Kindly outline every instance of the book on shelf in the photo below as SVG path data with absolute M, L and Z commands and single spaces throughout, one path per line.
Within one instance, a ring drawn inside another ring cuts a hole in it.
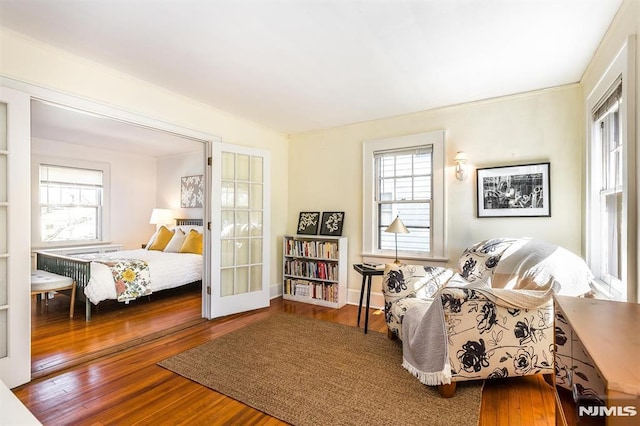
M 369 262 L 363 262 L 363 266 L 366 268 L 378 270 L 384 270 L 385 268 L 385 264 L 381 263 Z

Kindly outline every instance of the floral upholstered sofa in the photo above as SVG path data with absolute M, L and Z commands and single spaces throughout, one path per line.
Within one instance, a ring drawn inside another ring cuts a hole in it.
M 446 268 L 415 265 L 386 265 L 383 282 L 383 291 L 385 299 L 385 317 L 390 337 L 398 336 L 403 342 L 403 366 L 424 384 L 438 387 L 442 396 L 452 396 L 455 391 L 455 383 L 460 381 L 542 374 L 552 383 L 554 372 L 554 338 L 553 293 L 579 296 L 591 292 L 592 273 L 582 259 L 565 249 L 539 240 L 499 238 L 479 242 L 465 250 L 459 261 L 457 270 Z

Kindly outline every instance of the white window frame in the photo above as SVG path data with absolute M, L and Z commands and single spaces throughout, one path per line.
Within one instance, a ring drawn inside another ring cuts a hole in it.
M 63 158 L 38 155 L 32 155 L 32 179 L 32 246 L 35 248 L 47 248 L 86 245 L 106 243 L 110 242 L 110 164 L 106 163 L 75 159 L 67 159 Z M 40 199 L 39 200 L 40 190 L 40 165 L 47 165 L 74 168 L 95 170 L 103 172 L 103 196 L 102 205 L 100 238 L 95 240 L 57 241 L 42 241 L 41 230 Z
M 599 120 L 595 122 L 591 114 L 620 77 L 622 78 L 622 94 L 619 112 L 621 121 L 620 132 L 623 159 L 622 168 L 622 219 L 620 240 L 621 250 L 620 262 L 621 266 L 622 294 L 608 293 L 608 284 L 596 279 L 596 289 L 601 296 L 624 301 L 637 301 L 637 207 L 635 119 L 635 38 L 631 35 L 592 91 L 588 94 L 586 102 L 586 128 L 587 144 L 586 167 L 586 223 L 585 242 L 587 262 L 596 277 L 603 276 L 600 247 L 607 244 L 601 231 L 601 211 L 600 207 L 602 167 L 599 163 L 601 156 L 600 151 Z
M 432 149 L 432 190 L 431 243 L 430 252 L 398 251 L 398 258 L 405 260 L 447 262 L 446 226 L 445 181 L 445 134 L 444 130 L 365 141 L 363 147 L 363 257 L 384 259 L 391 260 L 395 259 L 395 251 L 378 249 L 377 238 L 376 175 L 374 153 L 380 151 L 410 149 L 426 145 L 430 145 Z

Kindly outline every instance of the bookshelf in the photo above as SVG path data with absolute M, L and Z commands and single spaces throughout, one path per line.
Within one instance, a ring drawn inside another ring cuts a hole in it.
M 316 236 L 308 235 L 284 235 L 283 240 L 283 298 L 327 307 L 340 308 L 346 304 L 347 288 L 347 237 Z

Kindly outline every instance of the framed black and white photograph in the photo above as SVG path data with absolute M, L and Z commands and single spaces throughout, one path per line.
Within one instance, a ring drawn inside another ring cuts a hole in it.
M 344 217 L 344 212 L 323 212 L 320 230 L 320 235 L 329 236 L 341 236 L 342 232 Z
M 203 207 L 204 193 L 204 175 L 191 176 L 181 177 L 181 208 L 194 208 Z
M 297 230 L 297 234 L 310 235 L 316 235 L 318 231 L 319 220 L 320 216 L 320 212 L 300 212 L 299 217 Z
M 477 169 L 477 214 L 478 218 L 489 217 L 551 217 L 550 194 L 550 163 L 520 165 Z

